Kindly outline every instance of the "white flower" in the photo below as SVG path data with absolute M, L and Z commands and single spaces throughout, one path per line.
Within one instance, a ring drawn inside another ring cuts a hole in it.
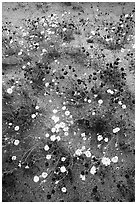
M 14 146 L 15 144 L 16 146 L 21 142 L 19 140 L 15 140 L 14 142 Z
M 48 151 L 49 150 L 49 146 L 47 145 L 45 145 L 44 148 L 45 151 Z
M 106 166 L 110 165 L 111 162 L 109 158 L 105 157 L 103 157 L 101 161 L 102 161 L 102 163 Z
M 17 131 L 19 130 L 19 126 L 15 126 L 14 130 L 15 128 L 15 131 Z
M 62 187 L 61 191 L 62 189 L 62 192 L 66 193 L 65 192 L 67 191 L 66 187 Z
M 67 116 L 71 114 L 70 113 L 69 111 L 65 111 L 65 115 Z
M 49 175 L 45 172 L 42 172 L 42 177 L 45 178 Z
M 66 172 L 66 170 L 65 166 L 62 166 L 60 169 L 62 173 Z
M 7 91 L 8 94 L 11 94 L 13 92 L 12 88 L 8 88 Z
M 39 181 L 39 177 L 38 176 L 34 176 L 33 181 L 37 183 Z
M 111 160 L 113 163 L 117 163 L 118 161 L 118 156 L 114 156 Z

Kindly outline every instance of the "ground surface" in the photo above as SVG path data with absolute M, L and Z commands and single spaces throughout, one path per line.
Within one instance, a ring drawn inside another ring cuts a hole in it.
M 3 3 L 2 24 L 2 64 L 3 86 L 3 167 L 3 202 L 25 202 L 29 201 L 36 202 L 75 202 L 122 202 L 127 201 L 131 202 L 135 201 L 134 182 L 134 172 L 135 167 L 134 158 L 135 153 L 134 142 L 134 123 L 135 101 L 134 91 L 135 51 L 134 43 L 135 25 L 135 12 L 134 3 L 68 3 Z

